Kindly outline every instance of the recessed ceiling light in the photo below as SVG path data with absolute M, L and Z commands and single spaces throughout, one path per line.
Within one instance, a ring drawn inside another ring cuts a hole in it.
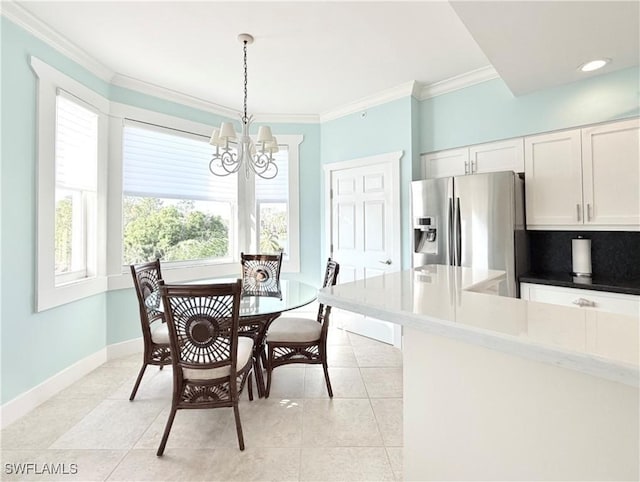
M 593 60 L 581 65 L 579 68 L 582 72 L 588 72 L 596 70 L 601 68 L 608 64 L 611 60 L 606 58 L 605 59 L 601 59 Z

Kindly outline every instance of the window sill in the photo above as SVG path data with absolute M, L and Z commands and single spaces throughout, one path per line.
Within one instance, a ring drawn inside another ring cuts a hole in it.
M 194 280 L 221 277 L 241 277 L 241 270 L 240 261 L 235 262 L 197 264 L 172 266 L 169 264 L 162 263 L 161 268 L 164 281 L 170 283 L 176 283 Z M 131 274 L 127 266 L 123 266 L 123 273 L 108 276 L 108 291 L 122 289 L 133 288 L 133 283 Z M 299 271 L 297 264 L 283 262 L 282 273 L 298 273 Z
M 108 282 L 106 277 L 94 277 L 75 281 L 56 286 L 46 287 L 40 287 L 37 291 L 36 310 L 39 312 L 99 294 L 107 291 Z
M 239 262 L 221 264 L 213 263 L 202 264 L 186 266 L 173 266 L 163 263 L 161 266 L 163 278 L 168 283 L 219 277 L 232 277 L 241 275 Z M 115 290 L 133 288 L 132 274 L 128 271 L 119 274 L 109 276 L 108 281 L 108 290 Z

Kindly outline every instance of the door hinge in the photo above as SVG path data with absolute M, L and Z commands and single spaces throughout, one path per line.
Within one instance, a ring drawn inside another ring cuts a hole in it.
M 333 190 L 331 187 L 330 192 L 330 199 L 333 199 Z

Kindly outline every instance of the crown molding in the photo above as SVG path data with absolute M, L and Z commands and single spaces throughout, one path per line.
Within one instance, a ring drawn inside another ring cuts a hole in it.
M 177 91 L 131 77 L 120 74 L 115 74 L 111 80 L 112 85 L 121 87 L 186 106 L 209 112 L 235 120 L 239 116 L 239 111 L 217 104 Z
M 80 65 L 107 83 L 208 112 L 232 119 L 237 117 L 239 111 L 186 94 L 117 73 L 102 64 L 33 15 L 23 7 L 12 0 L 1 0 L 0 5 L 0 14 L 4 16 L 50 46 Z M 312 114 L 254 114 L 256 122 L 283 123 L 321 123 L 332 120 L 411 95 L 420 101 L 500 77 L 492 66 L 488 66 L 432 84 L 423 84 L 416 81 L 410 81 L 318 115 Z
M 320 117 L 315 114 L 254 114 L 254 122 L 275 124 L 280 123 L 312 124 L 316 124 L 320 122 Z
M 419 93 L 416 97 L 421 101 L 430 98 L 458 90 L 480 83 L 494 79 L 499 78 L 497 71 L 491 66 L 480 68 L 436 83 L 423 85 Z
M 372 107 L 405 97 L 410 96 L 415 96 L 419 89 L 416 81 L 410 81 L 394 87 L 345 105 L 345 106 L 329 111 L 325 112 L 319 115 L 320 122 L 324 122 L 332 120 L 351 114 L 357 113 Z
M 132 90 L 158 98 L 201 110 L 235 120 L 240 115 L 240 111 L 233 109 L 190 95 L 117 73 L 111 80 L 111 84 L 117 86 Z M 294 114 L 254 114 L 254 121 L 263 123 L 267 122 L 274 123 L 316 123 L 320 120 L 317 115 Z
M 36 17 L 23 7 L 11 0 L 3 0 L 0 4 L 0 13 L 12 22 L 18 25 L 37 38 L 41 40 L 64 55 L 77 63 L 98 77 L 106 82 L 110 82 L 114 74 L 112 70 L 97 61 L 88 54 Z

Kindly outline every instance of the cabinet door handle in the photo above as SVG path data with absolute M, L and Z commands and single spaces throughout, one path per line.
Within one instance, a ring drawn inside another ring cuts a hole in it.
M 581 206 L 580 204 L 576 204 L 577 212 L 577 221 L 580 222 L 581 220 Z
M 465 164 L 465 175 L 468 174 L 469 174 L 469 161 L 465 161 L 464 166 Z
M 587 203 L 587 221 L 591 221 L 592 219 L 592 208 L 590 203 Z
M 573 299 L 572 304 L 582 307 L 595 307 L 596 303 L 593 301 L 586 299 L 582 298 L 578 298 L 574 300 Z
M 471 173 L 476 173 L 477 171 L 477 162 L 475 161 L 471 161 Z

